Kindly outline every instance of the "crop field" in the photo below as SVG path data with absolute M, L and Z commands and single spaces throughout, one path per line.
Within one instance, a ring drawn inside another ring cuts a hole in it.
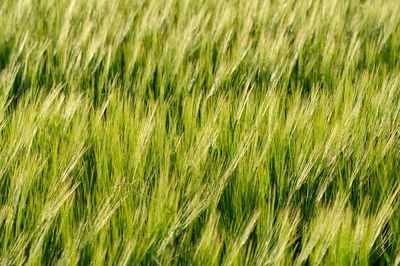
M 397 0 L 34 0 L 1 0 L 0 5 L 0 265 L 347 265 L 400 265 L 400 4 Z

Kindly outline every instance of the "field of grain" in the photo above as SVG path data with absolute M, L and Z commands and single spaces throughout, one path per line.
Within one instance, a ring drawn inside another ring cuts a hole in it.
M 0 8 L 0 265 L 341 265 L 400 265 L 400 3 L 396 0 L 38 0 L 2 0 Z

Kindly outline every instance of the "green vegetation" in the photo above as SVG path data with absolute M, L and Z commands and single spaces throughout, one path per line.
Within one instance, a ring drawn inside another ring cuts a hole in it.
M 0 5 L 0 265 L 88 265 L 186 265 L 339 265 L 400 264 L 400 210 L 399 206 L 400 148 L 400 6 L 397 0 L 144 0 L 4 0 Z

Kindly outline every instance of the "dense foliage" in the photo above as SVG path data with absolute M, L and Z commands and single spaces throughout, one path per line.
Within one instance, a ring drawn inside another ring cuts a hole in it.
M 112 0 L 4 0 L 0 5 L 0 264 L 92 265 L 194 265 L 337 265 L 400 264 L 400 212 L 399 207 L 400 145 L 400 5 L 397 0 Z

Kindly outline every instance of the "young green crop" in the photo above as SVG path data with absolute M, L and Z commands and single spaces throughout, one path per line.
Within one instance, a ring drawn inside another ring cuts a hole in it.
M 400 6 L 396 0 L 251 0 L 115 0 L 6 0 L 0 2 L 0 177 L 0 265 L 185 265 L 339 265 L 400 264 L 400 211 L 399 207 L 400 135 Z

